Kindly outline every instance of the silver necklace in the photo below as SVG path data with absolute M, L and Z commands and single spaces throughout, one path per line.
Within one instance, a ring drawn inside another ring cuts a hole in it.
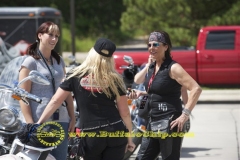
M 44 58 L 47 62 L 51 62 L 51 57 L 50 55 L 50 59 L 48 59 L 44 57 Z

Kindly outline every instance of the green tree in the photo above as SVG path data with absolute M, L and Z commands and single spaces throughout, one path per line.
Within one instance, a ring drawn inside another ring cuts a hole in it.
M 150 1 L 142 0 L 93 0 L 89 1 L 85 0 L 75 0 L 75 25 L 76 37 L 78 41 L 96 39 L 97 37 L 104 36 L 110 38 L 116 42 L 122 42 L 127 36 L 131 36 L 131 37 L 147 35 L 154 30 L 166 30 L 170 35 L 174 46 L 183 45 L 195 45 L 197 36 L 200 28 L 204 26 L 213 25 L 240 25 L 240 16 L 238 16 L 240 12 L 239 8 L 240 4 L 240 0 L 181 0 L 148 0 Z M 12 1 L 8 0 L 0 0 L 0 6 L 47 6 L 57 8 L 62 12 L 63 20 L 63 30 L 67 36 L 64 36 L 64 45 L 69 51 L 70 41 L 70 0 L 27 1 L 25 0 Z
M 148 35 L 151 31 L 156 30 L 164 30 L 168 32 L 171 36 L 172 41 L 174 42 L 173 45 L 195 45 L 198 32 L 201 27 L 209 25 L 226 25 L 239 24 L 239 18 L 234 18 L 234 14 L 240 13 L 238 8 L 239 4 L 238 0 L 201 0 L 203 1 L 195 0 L 180 0 L 176 1 L 168 0 L 153 0 L 149 1 L 139 0 L 123 0 L 124 4 L 126 7 L 126 11 L 122 13 L 121 22 L 121 31 L 126 32 L 132 33 L 133 36 L 138 35 Z M 230 15 L 232 19 L 227 18 Z

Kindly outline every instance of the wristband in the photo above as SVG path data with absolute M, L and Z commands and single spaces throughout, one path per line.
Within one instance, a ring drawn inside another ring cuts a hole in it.
M 189 116 L 191 113 L 192 112 L 188 109 L 184 108 L 182 111 L 185 115 Z
M 183 112 L 182 115 L 185 117 L 189 118 L 189 114 L 188 116 L 187 114 Z

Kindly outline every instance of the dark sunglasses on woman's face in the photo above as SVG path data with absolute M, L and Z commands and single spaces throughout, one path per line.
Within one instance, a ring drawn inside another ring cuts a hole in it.
M 151 47 L 156 47 L 160 46 L 160 43 L 156 42 L 152 43 L 149 43 L 148 45 L 149 49 Z

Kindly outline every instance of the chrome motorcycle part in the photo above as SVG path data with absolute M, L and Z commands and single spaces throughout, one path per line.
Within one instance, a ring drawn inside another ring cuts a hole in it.
M 20 66 L 27 56 L 20 56 L 15 58 L 8 63 L 2 72 L 0 76 L 0 105 L 1 103 L 0 110 L 0 155 L 9 154 L 4 157 L 0 156 L 0 159 L 9 159 L 10 154 L 9 153 L 11 147 L 14 140 L 22 125 L 25 121 L 23 115 L 20 111 L 20 106 L 18 100 L 25 100 L 27 103 L 29 99 L 39 103 L 43 100 L 39 97 L 29 93 L 20 87 L 18 82 L 19 70 Z M 49 85 L 50 83 L 45 76 L 40 73 L 36 71 L 32 71 L 27 78 L 20 82 L 21 84 L 25 81 L 30 80 L 35 83 L 46 85 Z
M 12 126 L 13 124 L 17 122 L 18 114 L 19 116 L 19 111 L 13 107 L 9 106 L 8 107 L 4 107 L 0 109 L 0 123 L 2 126 L 7 128 Z
M 29 74 L 29 76 L 25 78 L 21 81 L 18 83 L 17 87 L 18 87 L 23 83 L 28 80 L 31 80 L 32 82 L 44 85 L 50 85 L 50 83 L 48 79 L 43 75 L 37 71 L 36 70 L 32 70 Z

